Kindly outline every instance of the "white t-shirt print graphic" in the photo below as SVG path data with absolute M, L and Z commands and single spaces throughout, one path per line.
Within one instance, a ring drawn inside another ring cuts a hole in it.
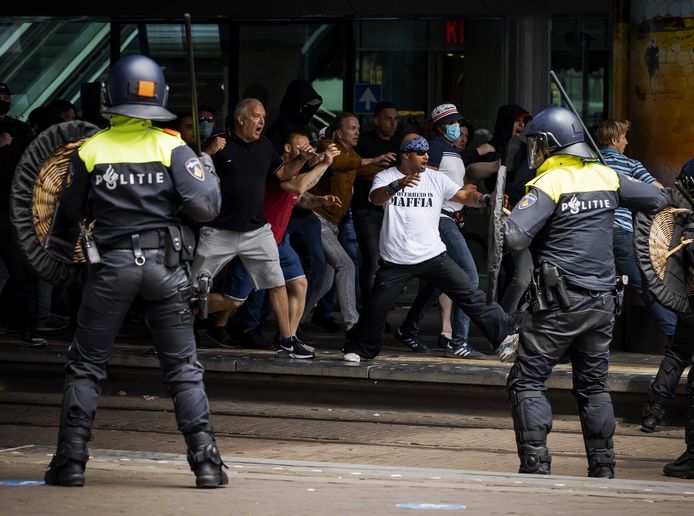
M 379 246 L 381 258 L 386 261 L 398 264 L 417 264 L 436 256 L 447 250 L 440 238 L 438 228 L 439 216 L 443 202 L 454 196 L 461 187 L 446 176 L 427 168 L 420 176 L 420 181 L 418 185 L 401 190 L 386 203 L 383 224 L 381 229 Z M 377 174 L 373 181 L 371 192 L 405 176 L 396 167 L 392 167 Z

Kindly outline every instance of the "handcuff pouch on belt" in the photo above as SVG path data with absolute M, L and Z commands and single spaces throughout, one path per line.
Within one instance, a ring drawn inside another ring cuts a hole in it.
M 553 309 L 559 307 L 566 310 L 572 306 L 572 302 L 566 284 L 557 267 L 544 262 L 539 269 L 536 269 L 532 275 L 528 290 L 528 294 L 531 311 L 536 312 Z
M 195 242 L 195 238 L 192 230 L 187 226 L 168 226 L 166 235 L 165 258 L 165 263 L 167 267 L 177 267 L 181 261 L 192 261 L 194 256 Z
M 621 315 L 624 303 L 624 292 L 628 283 L 628 275 L 618 275 L 616 279 L 615 294 L 615 315 Z

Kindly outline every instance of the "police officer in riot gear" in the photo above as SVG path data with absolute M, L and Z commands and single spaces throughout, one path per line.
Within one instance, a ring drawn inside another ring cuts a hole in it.
M 679 315 L 673 343 L 667 350 L 651 388 L 651 403 L 654 395 L 663 397 L 662 412 L 667 402 L 673 396 L 683 370 L 690 365 L 686 386 L 687 410 L 685 417 L 685 452 L 673 462 L 665 465 L 663 471 L 666 476 L 689 479 L 694 479 L 694 338 L 694 296 L 689 296 L 690 313 Z M 681 196 L 679 207 L 694 208 L 694 159 L 690 159 L 685 165 L 676 179 L 676 188 Z M 694 215 L 689 215 L 684 225 L 682 238 L 686 241 L 694 238 Z M 694 267 L 694 244 L 688 244 L 683 250 L 686 271 Z
M 689 366 L 693 364 L 694 340 L 691 336 L 691 327 L 685 339 L 685 328 L 694 324 L 694 315 L 679 315 L 677 332 L 672 338 L 672 342 L 666 347 L 664 355 L 654 379 L 651 383 L 649 397 L 642 409 L 641 430 L 648 433 L 655 431 L 658 425 L 662 424 L 668 404 L 673 397 L 683 371 Z M 690 159 L 683 167 L 676 180 L 672 194 L 677 202 L 676 207 L 694 209 L 694 159 Z M 690 256 L 694 251 L 690 244 L 685 251 L 685 256 Z M 690 216 L 686 224 L 694 224 L 694 217 Z M 692 459 L 692 474 L 694 477 L 694 453 Z M 691 426 L 694 432 L 694 413 L 693 411 Z M 694 229 L 690 228 L 684 232 L 694 233 Z M 692 446 L 694 444 L 694 434 L 691 435 Z M 690 260 L 689 264 L 694 264 L 694 260 Z M 690 302 L 690 306 L 694 309 L 694 305 Z
M 545 382 L 555 365 L 565 358 L 571 361 L 573 371 L 574 395 L 577 401 L 588 461 L 588 476 L 613 478 L 615 461 L 612 438 L 615 428 L 615 420 L 607 382 L 609 346 L 612 336 L 615 307 L 615 270 L 611 242 L 614 210 L 620 205 L 640 211 L 657 211 L 665 206 L 665 199 L 658 188 L 622 176 L 597 162 L 597 154 L 586 144 L 582 123 L 572 112 L 564 108 L 552 107 L 541 111 L 526 128 L 529 167 L 537 170 L 537 176 L 526 185 L 528 189 L 505 222 L 505 249 L 516 252 L 529 246 L 536 268 L 529 292 L 531 315 L 521 328 L 518 355 L 507 379 L 519 457 L 521 473 L 550 474 L 551 458 L 545 441 L 552 427 L 551 407 L 546 397 Z
M 175 118 L 166 108 L 168 89 L 160 66 L 148 57 L 133 54 L 114 63 L 104 88 L 105 114 L 110 115 L 110 126 L 87 140 L 73 153 L 59 209 L 69 220 L 80 221 L 85 217 L 94 220 L 91 259 L 75 334 L 68 355 L 57 450 L 45 475 L 46 484 L 82 486 L 88 456 L 87 447 L 96 410 L 100 382 L 106 378 L 105 366 L 111 354 L 112 345 L 130 306 L 137 294 L 143 298 L 149 327 L 152 331 L 162 370 L 162 377 L 172 396 L 179 430 L 183 433 L 188 447 L 188 460 L 195 475 L 197 487 L 215 487 L 229 483 L 212 431 L 208 401 L 203 382 L 203 368 L 196 358 L 191 305 L 191 284 L 186 261 L 192 246 L 177 214 L 178 210 L 197 222 L 209 221 L 218 214 L 221 202 L 217 177 L 208 156 L 197 157 L 176 133 L 169 133 L 153 126 L 151 121 L 163 121 Z

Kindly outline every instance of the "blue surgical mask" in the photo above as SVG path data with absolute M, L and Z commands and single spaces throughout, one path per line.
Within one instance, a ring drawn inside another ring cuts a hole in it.
M 214 122 L 205 121 L 201 121 L 199 124 L 199 131 L 201 140 L 205 140 L 211 136 L 214 126 Z
M 452 142 L 456 140 L 461 134 L 460 127 L 458 123 L 454 123 L 447 126 L 446 127 L 445 135 L 448 140 Z

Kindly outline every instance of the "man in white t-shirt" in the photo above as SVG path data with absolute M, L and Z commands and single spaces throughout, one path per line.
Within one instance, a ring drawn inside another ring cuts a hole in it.
M 345 361 L 355 362 L 376 357 L 380 351 L 387 314 L 408 281 L 413 277 L 420 277 L 435 285 L 464 310 L 494 345 L 503 362 L 514 359 L 519 337 L 514 333 L 514 320 L 495 303 L 487 305 L 485 294 L 477 288 L 467 275 L 446 253 L 446 248 L 439 235 L 438 224 L 442 205 L 445 200 L 452 200 L 474 207 L 482 207 L 482 193 L 465 190 L 446 176 L 426 168 L 429 146 L 425 138 L 415 134 L 409 134 L 402 140 L 400 164 L 375 175 L 369 198 L 372 203 L 385 206 L 385 214 L 380 236 L 381 265 L 376 276 L 367 309 L 363 311 L 358 324 L 347 333 L 348 342 L 343 349 Z

